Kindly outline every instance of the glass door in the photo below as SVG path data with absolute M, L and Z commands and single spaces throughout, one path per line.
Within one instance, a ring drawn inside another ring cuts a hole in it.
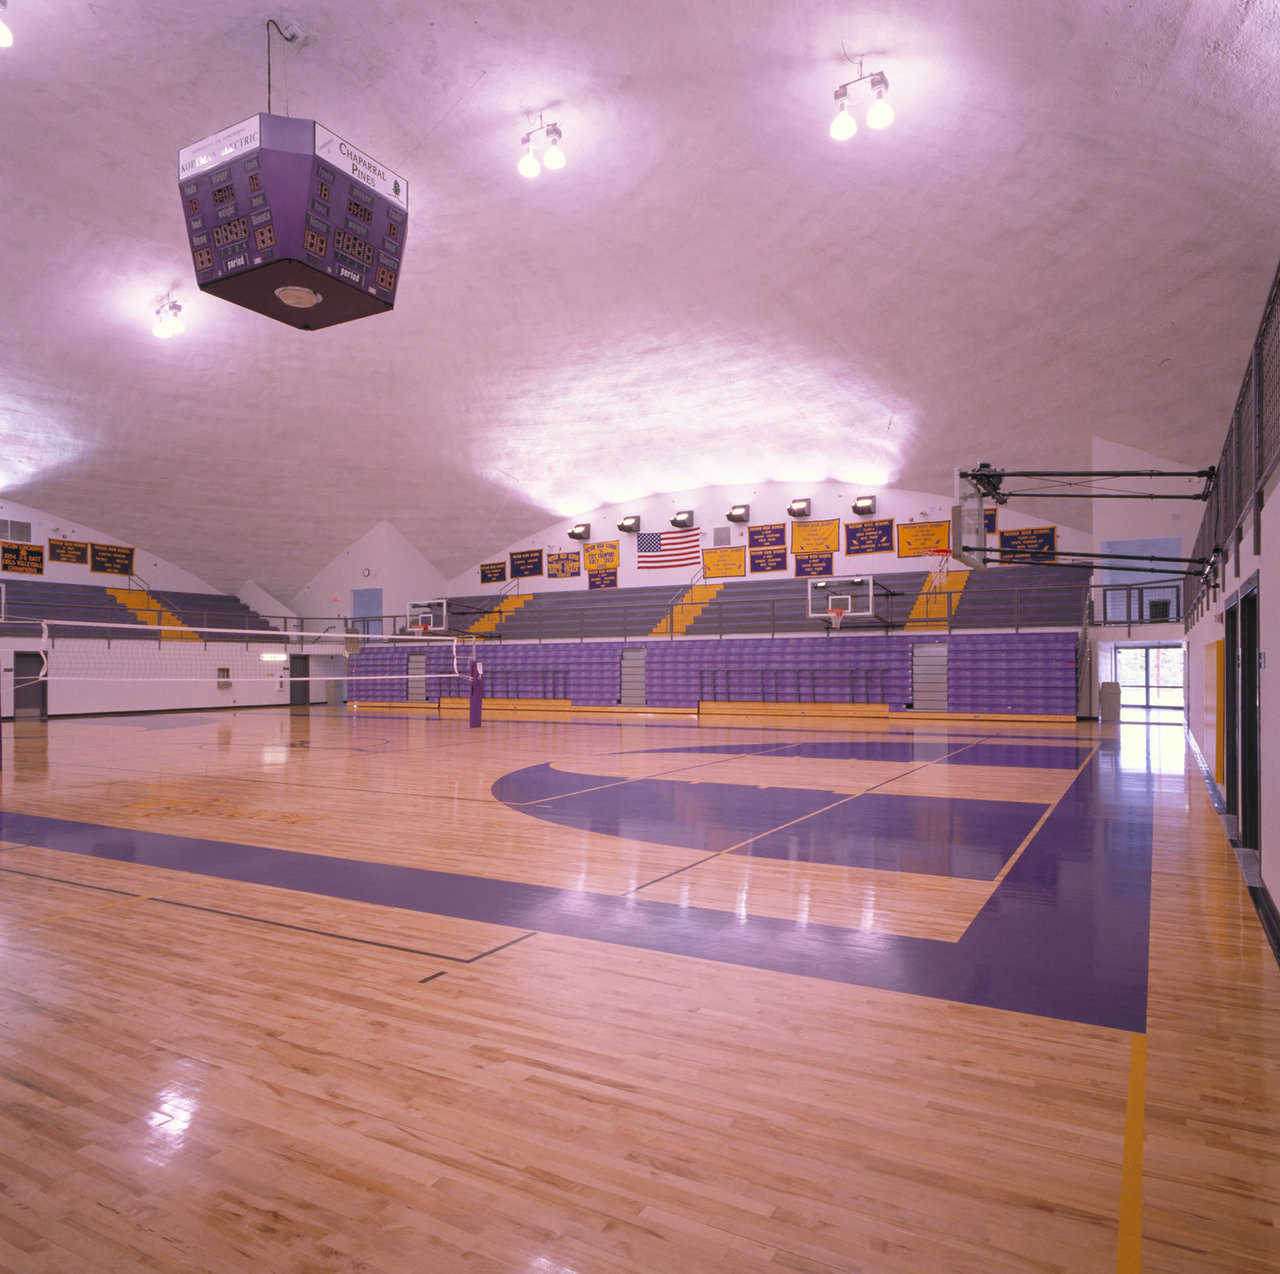
M 1121 688 L 1121 708 L 1144 709 L 1161 709 L 1180 712 L 1185 708 L 1184 667 L 1183 649 L 1179 646 L 1121 647 L 1116 649 L 1116 678 Z

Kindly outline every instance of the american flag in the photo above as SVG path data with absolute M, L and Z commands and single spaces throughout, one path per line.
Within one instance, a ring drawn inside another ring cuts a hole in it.
M 700 528 L 647 533 L 643 532 L 637 534 L 637 566 L 641 569 L 661 569 L 696 566 L 700 565 Z

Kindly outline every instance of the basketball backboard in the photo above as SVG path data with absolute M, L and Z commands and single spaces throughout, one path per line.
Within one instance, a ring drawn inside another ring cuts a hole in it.
M 869 617 L 873 615 L 873 576 L 867 575 L 855 577 L 809 579 L 808 584 L 808 618 L 825 619 L 832 610 L 841 610 L 848 618 Z
M 983 497 L 981 491 L 969 481 L 961 476 L 957 469 L 955 481 L 956 503 L 952 506 L 951 519 L 951 558 L 962 565 L 974 569 L 986 569 L 985 553 L 987 542 L 984 517 Z

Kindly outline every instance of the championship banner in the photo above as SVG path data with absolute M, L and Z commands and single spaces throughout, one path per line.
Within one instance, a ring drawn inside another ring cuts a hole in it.
M 746 548 L 741 546 L 706 549 L 702 549 L 703 569 L 704 576 L 709 579 L 746 576 Z
M 945 521 L 929 522 L 899 523 L 897 529 L 897 556 L 901 558 L 922 556 L 933 550 L 948 550 L 950 546 L 950 521 Z
M 512 579 L 525 578 L 543 575 L 543 550 L 539 548 L 528 550 L 517 551 L 509 553 L 510 563 L 510 573 Z
M 755 573 L 786 571 L 788 564 L 788 555 L 786 547 L 768 547 L 750 549 L 750 572 Z
M 1056 560 L 1056 527 L 1026 528 L 999 532 L 1000 559 L 1002 564 L 1013 562 L 1040 562 Z
M 803 577 L 833 576 L 833 552 L 805 552 L 794 554 L 795 566 L 794 576 L 798 578 Z
M 615 541 L 585 543 L 583 549 L 585 569 L 589 572 L 608 568 L 617 568 L 620 564 L 620 541 Z
M 997 527 L 997 511 L 996 507 L 987 507 L 983 509 L 984 527 L 984 534 L 989 535 L 996 533 Z
M 129 576 L 133 575 L 134 555 L 134 548 L 111 544 L 90 543 L 90 568 L 92 572 Z
M 587 568 L 588 590 L 618 588 L 618 567 Z
M 845 523 L 845 555 L 859 555 L 893 551 L 894 544 L 893 531 L 895 521 L 891 518 L 852 523 Z
M 57 563 L 87 565 L 89 558 L 89 542 L 81 542 L 51 539 L 48 542 L 48 560 L 52 563 Z
M 44 546 L 24 543 L 0 542 L 0 570 L 7 572 L 35 575 L 41 575 L 44 571 Z
M 505 561 L 480 564 L 480 580 L 481 584 L 505 582 L 507 566 Z
M 794 554 L 809 553 L 835 552 L 838 547 L 840 521 L 838 518 L 824 521 L 812 522 L 792 521 L 791 549 Z
M 786 524 L 781 523 L 752 526 L 748 527 L 748 546 L 753 549 L 763 548 L 786 547 Z
M 547 577 L 552 578 L 565 578 L 576 577 L 581 574 L 581 555 L 579 550 L 561 552 L 547 552 Z

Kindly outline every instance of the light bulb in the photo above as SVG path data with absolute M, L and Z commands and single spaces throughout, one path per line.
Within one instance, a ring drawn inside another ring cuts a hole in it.
M 541 170 L 541 166 L 533 151 L 530 143 L 525 153 L 521 158 L 517 166 L 518 172 L 524 177 L 530 179 L 536 178 Z
M 830 136 L 836 140 L 847 140 L 857 133 L 857 124 L 853 117 L 847 112 L 845 102 L 842 101 L 837 112 L 830 126 Z
M 547 169 L 554 170 L 562 169 L 566 162 L 566 157 L 557 140 L 552 142 L 550 146 L 545 150 L 542 162 Z
M 159 339 L 168 339 L 185 331 L 185 326 L 180 316 L 182 308 L 175 302 L 161 307 L 157 312 L 155 322 L 152 329 L 154 336 Z
M 14 38 L 10 29 L 1 18 L 0 20 L 0 48 L 7 48 L 12 46 L 14 42 Z
M 878 90 L 875 98 L 868 110 L 866 120 L 868 128 L 875 130 L 882 130 L 891 125 L 895 118 L 895 113 L 892 106 L 884 97 L 884 90 Z

